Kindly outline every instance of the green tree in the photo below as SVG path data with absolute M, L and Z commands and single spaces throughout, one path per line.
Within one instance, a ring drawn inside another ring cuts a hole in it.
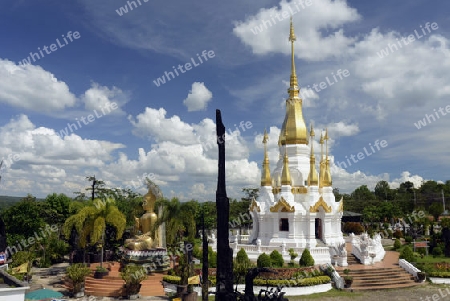
M 442 203 L 438 202 L 434 202 L 429 206 L 428 211 L 433 217 L 435 222 L 437 222 L 439 217 L 443 212 L 444 211 Z
M 100 199 L 95 199 L 95 200 L 67 219 L 63 226 L 63 233 L 68 240 L 74 228 L 80 237 L 79 241 L 80 247 L 85 248 L 88 244 L 88 237 L 90 245 L 99 244 L 101 251 L 101 267 L 103 262 L 103 250 L 105 238 L 105 233 L 107 225 L 112 226 L 116 231 L 116 240 L 121 238 L 126 226 L 126 218 L 118 209 L 113 199 L 108 199 L 104 201 Z
M 367 185 L 362 185 L 354 190 L 351 195 L 351 197 L 353 200 L 362 201 L 368 201 L 373 200 L 375 199 L 375 195 L 368 189 Z
M 374 192 L 375 195 L 378 200 L 392 200 L 393 198 L 392 192 L 387 181 L 382 180 L 377 183 L 375 187 Z
M 72 199 L 61 192 L 61 194 L 54 193 L 48 195 L 44 201 L 46 207 L 46 211 L 47 211 L 51 218 L 46 222 L 51 223 L 55 223 L 61 226 L 70 215 L 70 206 Z
M 33 237 L 35 232 L 39 234 L 46 224 L 46 218 L 47 214 L 45 211 L 45 206 L 44 202 L 35 200 L 37 199 L 30 194 L 19 202 L 5 210 L 2 215 L 5 225 L 7 236 L 7 244 L 11 246 L 16 244 L 23 239 L 28 239 L 29 237 Z

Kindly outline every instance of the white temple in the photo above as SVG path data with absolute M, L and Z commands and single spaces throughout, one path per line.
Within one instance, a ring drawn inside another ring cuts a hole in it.
M 237 251 L 241 248 L 245 249 L 250 258 L 254 260 L 263 252 L 269 253 L 276 248 L 284 255 L 285 259 L 289 258 L 287 250 L 293 248 L 299 255 L 298 260 L 304 248 L 308 248 L 315 260 L 315 264 L 330 263 L 337 263 L 341 265 L 347 265 L 345 243 L 341 230 L 341 219 L 343 212 L 343 200 L 336 202 L 333 192 L 328 153 L 328 130 L 323 131 L 320 136 L 321 150 L 319 160 L 319 172 L 317 172 L 315 154 L 313 146 L 315 135 L 312 125 L 310 131 L 306 127 L 302 111 L 302 102 L 295 69 L 294 52 L 294 41 L 296 40 L 291 19 L 290 35 L 289 39 L 291 43 L 291 66 L 290 85 L 286 102 L 286 114 L 278 141 L 280 157 L 276 166 L 271 172 L 266 145 L 269 136 L 265 132 L 263 141 L 265 149 L 259 197 L 251 202 L 250 211 L 253 222 L 253 229 L 247 244 L 239 243 L 244 241 L 237 240 L 230 245 Z

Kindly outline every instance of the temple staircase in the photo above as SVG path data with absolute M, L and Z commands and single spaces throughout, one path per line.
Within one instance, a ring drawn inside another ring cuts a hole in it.
M 356 270 L 357 269 L 352 269 L 349 265 L 350 271 L 349 275 L 353 277 L 353 282 L 350 289 L 357 290 L 372 290 L 394 288 L 411 287 L 419 284 L 415 281 L 413 276 L 400 267 L 394 268 L 372 268 Z

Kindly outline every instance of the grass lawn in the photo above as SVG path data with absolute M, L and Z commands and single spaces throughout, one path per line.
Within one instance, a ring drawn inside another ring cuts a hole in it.
M 324 298 L 334 298 L 339 297 L 347 299 L 352 299 L 350 298 L 358 297 L 363 295 L 363 293 L 359 292 L 355 292 L 341 291 L 336 289 L 332 289 L 332 290 L 322 293 L 318 293 L 309 295 L 295 296 L 288 296 L 289 301 L 311 300 L 320 300 Z M 214 300 L 214 296 L 210 296 L 208 300 Z M 198 301 L 201 301 L 201 298 L 199 298 Z

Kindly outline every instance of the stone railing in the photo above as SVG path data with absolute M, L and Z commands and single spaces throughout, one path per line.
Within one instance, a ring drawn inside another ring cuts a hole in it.
M 401 267 L 407 272 L 412 275 L 416 278 L 417 278 L 417 273 L 422 271 L 420 270 L 404 259 L 399 259 L 399 266 Z
M 235 256 L 240 249 L 244 249 L 248 255 L 251 260 L 256 260 L 259 255 L 263 253 L 269 254 L 276 249 L 283 257 L 286 263 L 291 259 L 288 252 L 288 247 L 284 245 L 276 246 L 261 246 L 260 244 L 254 245 L 243 244 L 239 244 L 235 243 L 230 243 L 230 247 L 234 250 L 233 255 Z M 312 256 L 316 262 L 316 264 L 331 263 L 330 252 L 329 247 L 315 247 L 309 249 Z M 294 248 L 294 252 L 300 256 L 305 248 Z M 299 258 L 296 259 L 298 262 Z

